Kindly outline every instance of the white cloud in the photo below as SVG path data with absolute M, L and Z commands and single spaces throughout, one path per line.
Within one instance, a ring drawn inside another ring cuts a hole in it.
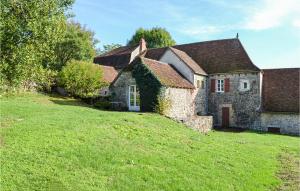
M 208 34 L 212 34 L 217 33 L 222 31 L 221 28 L 220 28 L 216 26 L 192 26 L 188 27 L 184 27 L 179 30 L 181 32 L 185 34 L 193 36 L 195 35 Z
M 263 0 L 262 6 L 257 6 L 259 7 L 254 8 L 254 12 L 250 12 L 248 17 L 244 26 L 244 28 L 248 29 L 257 30 L 262 30 L 271 28 L 279 26 L 286 22 L 291 22 L 291 17 L 296 17 L 300 16 L 300 1 L 298 0 Z
M 299 28 L 300 28 L 300 19 L 295 19 L 292 24 L 293 24 L 294 27 Z

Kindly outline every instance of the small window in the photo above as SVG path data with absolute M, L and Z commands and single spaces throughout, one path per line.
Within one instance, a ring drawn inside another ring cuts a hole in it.
M 224 92 L 224 80 L 223 79 L 219 79 L 218 81 L 217 79 L 217 83 L 216 92 Z
M 239 87 L 240 91 L 246 91 L 250 90 L 250 84 L 249 80 L 242 79 L 244 80 L 240 80 L 240 89 Z
M 200 80 L 197 80 L 197 88 L 200 88 Z
M 104 95 L 107 95 L 107 91 L 104 91 Z
M 204 89 L 205 88 L 205 84 L 203 79 L 201 82 L 201 88 Z

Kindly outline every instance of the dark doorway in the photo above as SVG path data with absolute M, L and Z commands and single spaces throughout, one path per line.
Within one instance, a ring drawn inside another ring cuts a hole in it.
M 223 107 L 222 110 L 222 127 L 224 128 L 228 128 L 229 126 L 229 107 Z

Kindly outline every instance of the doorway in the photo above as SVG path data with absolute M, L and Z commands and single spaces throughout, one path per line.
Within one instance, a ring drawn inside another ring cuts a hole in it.
M 136 85 L 131 85 L 129 86 L 128 103 L 128 107 L 129 111 L 140 111 L 140 96 L 138 88 Z
M 228 128 L 229 126 L 229 107 L 223 107 L 222 110 L 222 127 L 224 128 Z

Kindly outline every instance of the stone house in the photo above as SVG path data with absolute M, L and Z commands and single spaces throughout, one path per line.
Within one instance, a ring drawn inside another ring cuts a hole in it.
M 179 45 L 161 48 L 147 49 L 146 43 L 142 38 L 139 45 L 133 47 L 127 46 L 118 48 L 95 58 L 94 62 L 99 64 L 103 67 L 104 77 L 110 85 L 108 91 L 113 99 L 113 103 L 117 103 L 122 107 L 132 111 L 153 111 L 159 96 L 170 101 L 171 105 L 166 114 L 169 117 L 197 126 L 200 122 L 206 130 L 211 123 L 216 127 L 237 127 L 251 129 L 258 129 L 266 131 L 277 129 L 282 133 L 299 134 L 299 69 L 276 70 L 262 70 L 254 65 L 238 38 L 234 38 Z M 293 74 L 293 80 L 285 85 L 290 87 L 287 91 L 277 86 L 278 90 L 273 90 L 271 81 L 287 77 L 277 78 L 284 70 L 286 75 Z M 269 110 L 270 106 L 279 105 L 282 109 L 274 111 L 279 113 L 270 115 Z M 298 94 L 292 93 L 288 100 L 283 91 L 288 94 L 297 90 L 298 86 Z M 270 122 L 275 120 L 280 121 L 275 124 Z M 288 105 L 292 105 L 297 108 L 291 109 Z M 271 97 L 275 102 L 270 101 Z

